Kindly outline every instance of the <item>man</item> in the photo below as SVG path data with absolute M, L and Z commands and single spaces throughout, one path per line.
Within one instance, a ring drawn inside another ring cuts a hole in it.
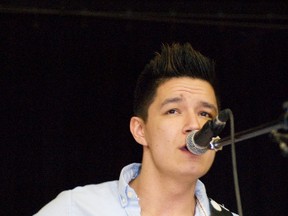
M 215 91 L 214 62 L 197 52 L 188 43 L 183 45 L 175 44 L 162 46 L 162 52 L 157 54 L 150 62 L 139 76 L 135 90 L 134 115 L 130 121 L 130 130 L 136 142 L 143 146 L 143 156 L 141 164 L 130 164 L 122 169 L 119 181 L 106 182 L 101 184 L 78 187 L 72 190 L 63 192 L 54 200 L 38 212 L 37 216 L 55 215 L 64 216 L 125 216 L 182 216 L 235 215 L 226 209 L 207 197 L 204 184 L 198 179 L 207 173 L 213 162 L 216 152 L 210 149 L 201 155 L 195 155 L 187 150 L 185 142 L 187 136 L 191 131 L 200 129 L 209 120 L 217 116 L 218 112 L 218 102 Z

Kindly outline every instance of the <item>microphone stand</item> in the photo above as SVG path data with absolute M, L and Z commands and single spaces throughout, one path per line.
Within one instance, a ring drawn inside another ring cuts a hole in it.
M 221 140 L 220 137 L 211 138 L 213 139 L 210 143 L 210 149 L 221 150 L 224 145 L 232 144 L 231 153 L 232 151 L 232 158 L 233 172 L 236 198 L 238 211 L 240 216 L 243 216 L 241 200 L 238 180 L 237 167 L 236 158 L 235 143 L 258 136 L 263 134 L 270 133 L 274 136 L 274 140 L 279 143 L 279 146 L 282 151 L 284 156 L 288 156 L 288 145 L 287 147 L 288 141 L 288 100 L 283 105 L 285 112 L 283 116 L 282 120 L 275 121 L 267 124 L 261 125 L 257 127 L 240 132 L 235 134 L 234 131 L 234 118 L 231 111 L 230 116 L 230 125 L 231 129 L 230 130 L 231 136 Z
M 258 136 L 265 134 L 270 133 L 273 135 L 275 141 L 279 143 L 279 147 L 283 152 L 283 154 L 288 156 L 288 145 L 287 147 L 288 139 L 288 101 L 287 101 L 283 104 L 283 108 L 287 111 L 286 112 L 283 116 L 283 120 L 279 120 L 269 123 L 258 126 L 241 132 L 235 134 L 235 143 L 238 142 Z M 213 143 L 213 148 L 221 150 L 223 146 L 224 146 L 228 145 L 232 143 L 231 138 L 232 137 L 226 137 L 224 138 L 216 141 L 216 143 Z M 280 129 L 286 130 L 286 134 L 283 132 L 279 132 Z

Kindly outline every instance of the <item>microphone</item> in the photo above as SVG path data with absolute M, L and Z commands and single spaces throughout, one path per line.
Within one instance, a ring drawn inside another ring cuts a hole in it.
M 186 146 L 189 151 L 194 154 L 199 155 L 203 154 L 212 146 L 210 149 L 213 149 L 212 141 L 217 138 L 217 137 L 224 128 L 226 124 L 226 122 L 229 118 L 229 109 L 225 109 L 221 111 L 220 111 L 219 115 L 214 119 L 207 121 L 204 125 L 200 130 L 195 130 L 188 134 L 186 140 Z M 219 136 L 218 139 L 220 139 Z

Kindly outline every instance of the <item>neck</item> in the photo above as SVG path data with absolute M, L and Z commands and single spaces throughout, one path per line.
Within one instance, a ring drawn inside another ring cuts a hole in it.
M 186 181 L 179 182 L 179 178 L 170 177 L 165 175 L 162 175 L 150 169 L 145 171 L 145 166 L 142 166 L 141 173 L 135 180 L 130 183 L 130 186 L 134 189 L 138 196 L 141 209 L 141 215 L 162 216 L 187 215 L 188 216 L 194 215 L 195 207 L 196 203 L 194 193 L 195 195 L 195 190 L 196 180 L 192 182 L 190 181 Z

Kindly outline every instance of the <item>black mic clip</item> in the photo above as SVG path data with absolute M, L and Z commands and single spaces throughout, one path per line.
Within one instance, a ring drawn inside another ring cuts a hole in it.
M 209 149 L 213 150 L 218 151 L 223 149 L 223 146 L 215 145 L 218 144 L 220 142 L 221 138 L 218 136 L 214 137 L 212 137 L 210 144 L 209 142 L 210 146 L 209 144 Z

